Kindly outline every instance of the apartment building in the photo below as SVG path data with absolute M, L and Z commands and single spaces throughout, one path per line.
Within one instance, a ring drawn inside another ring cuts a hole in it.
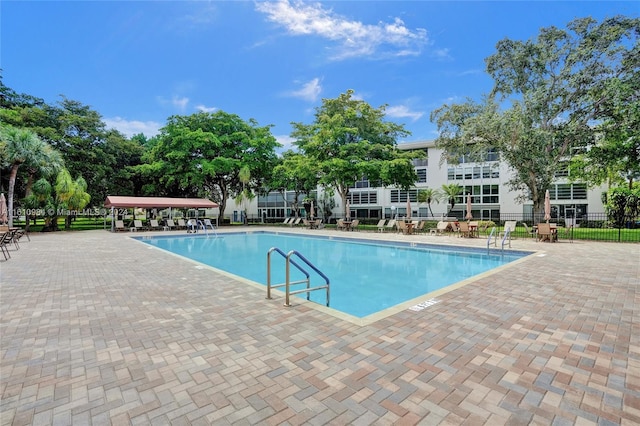
M 414 160 L 418 181 L 408 192 L 397 188 L 381 187 L 375 182 L 370 182 L 364 177 L 350 189 L 349 201 L 351 216 L 366 219 L 375 219 L 407 216 L 407 208 L 411 207 L 411 216 L 420 218 L 449 216 L 464 217 L 466 213 L 466 194 L 472 194 L 472 211 L 474 218 L 497 221 L 506 216 L 527 218 L 532 216 L 533 205 L 531 200 L 520 201 L 521 193 L 510 190 L 506 184 L 512 173 L 508 166 L 499 160 L 497 153 L 489 152 L 485 161 L 478 163 L 462 157 L 457 164 L 441 163 L 442 150 L 436 147 L 433 140 L 398 144 L 399 148 L 405 150 L 423 150 L 427 158 Z M 557 174 L 550 191 L 553 217 L 565 219 L 581 218 L 590 213 L 601 213 L 605 211 L 600 197 L 605 188 L 588 189 L 585 184 L 569 182 L 567 168 Z M 283 218 L 292 214 L 289 204 L 295 198 L 293 193 L 286 193 L 288 204 L 280 193 L 272 193 L 265 196 L 257 196 L 248 207 L 248 213 L 251 218 L 256 216 L 270 220 Z M 440 189 L 442 185 L 455 183 L 465 188 L 451 211 L 446 199 L 428 204 L 418 202 L 418 191 L 425 188 Z M 242 218 L 241 208 L 231 201 L 225 215 L 235 221 Z M 336 196 L 333 218 L 342 216 L 341 200 Z M 324 195 L 320 187 L 314 197 L 321 200 Z

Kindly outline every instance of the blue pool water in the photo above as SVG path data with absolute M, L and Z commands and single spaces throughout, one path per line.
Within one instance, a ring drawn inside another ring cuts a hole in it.
M 286 253 L 295 249 L 327 275 L 331 282 L 330 308 L 361 318 L 450 285 L 526 256 L 531 253 L 509 251 L 502 254 L 488 254 L 486 250 L 472 249 L 447 249 L 440 246 L 378 242 L 374 241 L 297 235 L 263 232 L 223 234 L 216 238 L 212 236 L 166 236 L 137 238 L 145 243 L 253 281 L 266 285 L 267 253 L 271 247 L 277 247 Z M 271 257 L 272 284 L 285 282 L 285 262 L 283 256 L 273 253 Z M 312 293 L 311 299 L 324 305 L 326 293 L 322 290 Z M 325 280 L 311 271 L 311 287 L 323 285 Z M 305 277 L 292 266 L 291 281 Z

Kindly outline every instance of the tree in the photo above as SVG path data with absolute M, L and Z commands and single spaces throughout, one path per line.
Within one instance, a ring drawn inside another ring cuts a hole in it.
M 213 113 L 198 113 L 188 116 L 171 116 L 157 139 L 153 141 L 152 148 L 142 157 L 145 164 L 134 168 L 148 179 L 157 181 L 154 195 L 185 196 L 196 196 L 210 198 L 219 204 L 221 213 L 225 210 L 227 199 L 236 196 L 242 192 L 242 183 L 240 179 L 240 171 L 246 166 L 252 178 L 244 187 L 252 191 L 258 190 L 269 175 L 276 160 L 275 148 L 279 145 L 271 133 L 269 127 L 259 127 L 253 118 L 246 123 L 239 116 L 220 111 Z
M 480 162 L 491 146 L 513 170 L 513 177 L 507 183 L 512 189 L 523 191 L 520 200 L 532 199 L 536 214 L 543 211 L 545 193 L 565 158 L 571 154 L 572 148 L 593 144 L 597 133 L 594 123 L 607 119 L 608 112 L 602 108 L 612 97 L 611 91 L 607 90 L 608 82 L 615 77 L 626 81 L 637 77 L 637 70 L 640 63 L 638 40 L 640 33 L 640 20 L 615 16 L 598 23 L 589 17 L 570 22 L 566 31 L 551 27 L 542 29 L 536 38 L 525 42 L 505 39 L 498 42 L 495 53 L 486 59 L 487 71 L 494 81 L 493 91 L 479 103 L 469 100 L 461 104 L 444 105 L 431 114 L 431 120 L 437 123 L 440 133 L 436 144 L 445 150 L 443 159 L 454 161 L 461 153 Z
M 455 206 L 458 195 L 459 196 L 462 194 L 463 190 L 462 186 L 455 184 L 443 184 L 441 189 L 444 198 L 445 196 L 450 206 L 448 214 L 452 211 Z
M 242 184 L 242 190 L 239 194 L 236 200 L 243 205 L 243 220 L 244 226 L 248 224 L 246 201 L 254 198 L 253 193 L 247 189 L 246 185 L 250 182 L 251 177 L 251 173 L 249 167 L 245 165 L 240 170 L 238 175 L 239 179 Z
M 0 139 L 2 142 L 2 149 L 0 152 L 0 161 L 3 167 L 7 167 L 10 169 L 8 191 L 7 198 L 8 198 L 9 222 L 9 227 L 13 226 L 15 187 L 19 169 L 23 165 L 28 168 L 38 169 L 48 167 L 50 161 L 57 161 L 58 156 L 49 145 L 44 142 L 32 131 L 28 129 L 21 129 L 10 126 L 2 126 L 0 129 Z
M 282 158 L 274 168 L 271 177 L 267 183 L 268 187 L 278 191 L 282 196 L 286 204 L 290 206 L 294 212 L 296 217 L 299 217 L 301 195 L 309 196 L 317 187 L 319 170 L 315 163 L 308 157 L 290 150 L 282 153 Z M 286 196 L 286 191 L 292 191 L 295 196 L 291 199 Z
M 627 188 L 623 187 L 613 188 L 607 193 L 607 200 L 605 205 L 605 209 L 610 220 L 615 227 L 619 229 L 618 239 L 621 240 L 621 228 L 630 224 L 635 225 L 635 220 L 640 214 L 640 185 L 635 185 L 635 188 Z
M 418 190 L 418 203 L 427 203 L 430 214 L 432 217 L 434 216 L 431 207 L 431 202 L 439 202 L 442 195 L 437 189 L 427 188 Z
M 87 183 L 81 176 L 73 180 L 68 170 L 64 169 L 58 175 L 55 186 L 56 197 L 58 202 L 58 208 L 66 211 L 65 218 L 65 229 L 69 230 L 71 227 L 71 223 L 76 211 L 81 210 L 89 204 L 91 197 L 86 191 L 87 187 Z
M 598 133 L 596 143 L 585 152 L 571 159 L 569 176 L 573 180 L 583 180 L 592 185 L 606 183 L 610 186 L 626 183 L 629 189 L 633 188 L 634 181 L 640 180 L 640 78 L 635 78 L 624 81 L 618 78 L 613 78 L 607 82 L 605 90 L 611 95 L 600 104 L 600 109 L 606 112 L 606 117 L 602 123 L 596 127 Z
M 403 126 L 384 120 L 386 106 L 372 108 L 368 103 L 352 98 L 353 91 L 349 90 L 335 99 L 323 99 L 322 105 L 316 109 L 314 122 L 309 125 L 294 122 L 292 136 L 296 140 L 295 144 L 318 168 L 319 183 L 328 188 L 332 188 L 340 195 L 345 216 L 347 216 L 346 207 L 349 190 L 357 181 L 365 177 L 372 181 L 381 182 L 383 186 L 394 185 L 407 189 L 415 183 L 417 177 L 411 159 L 421 157 L 422 153 L 410 151 L 400 152 L 396 147 L 397 138 L 411 134 Z

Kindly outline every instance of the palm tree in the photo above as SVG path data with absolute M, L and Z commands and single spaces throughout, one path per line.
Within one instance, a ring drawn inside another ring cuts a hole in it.
M 5 126 L 0 129 L 0 138 L 3 147 L 0 156 L 3 164 L 10 168 L 8 194 L 9 226 L 13 227 L 14 201 L 14 194 L 18 171 L 21 165 L 34 166 L 46 164 L 46 159 L 42 160 L 47 154 L 51 152 L 49 145 L 41 140 L 33 131 L 26 129 L 21 129 L 10 126 Z
M 243 189 L 241 193 L 238 198 L 241 202 L 243 207 L 244 215 L 244 220 L 243 218 L 244 225 L 248 225 L 246 202 L 246 200 L 252 198 L 252 194 L 247 191 L 246 186 L 250 181 L 251 177 L 251 173 L 248 166 L 243 166 L 239 172 L 239 180 L 241 181 Z
M 444 195 L 447 199 L 450 205 L 450 208 L 448 214 L 452 211 L 455 205 L 457 197 L 463 193 L 463 187 L 457 184 L 442 184 L 442 191 Z
M 426 188 L 424 189 L 420 189 L 418 193 L 418 203 L 427 203 L 428 207 L 431 217 L 433 217 L 433 213 L 430 205 L 433 202 L 439 202 L 442 196 L 440 191 L 430 188 Z

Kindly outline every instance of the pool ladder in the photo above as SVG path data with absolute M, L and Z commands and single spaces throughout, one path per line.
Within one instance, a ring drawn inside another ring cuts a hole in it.
M 290 295 L 305 293 L 307 294 L 307 300 L 310 300 L 310 291 L 326 289 L 326 306 L 329 307 L 330 295 L 330 282 L 329 278 L 296 250 L 292 250 L 285 254 L 282 250 L 276 247 L 271 247 L 267 254 L 267 299 L 272 299 L 271 294 L 271 289 L 276 288 L 285 287 L 285 301 L 284 306 L 290 307 Z M 286 259 L 286 282 L 279 284 L 271 284 L 271 253 L 276 252 Z M 294 260 L 291 257 L 295 256 L 304 262 L 310 268 L 325 280 L 325 284 L 317 287 L 310 287 L 310 273 Z M 291 264 L 304 274 L 306 278 L 298 281 L 291 281 L 290 276 L 290 268 Z M 306 288 L 291 291 L 290 286 L 306 283 Z
M 489 252 L 490 248 L 491 240 L 494 239 L 494 246 L 498 247 L 497 246 L 498 233 L 496 231 L 496 227 L 493 227 L 487 241 L 487 251 Z M 508 241 L 509 247 L 510 249 L 511 247 L 511 232 L 510 228 L 507 228 L 503 237 L 502 242 L 502 251 L 504 251 L 505 242 Z

